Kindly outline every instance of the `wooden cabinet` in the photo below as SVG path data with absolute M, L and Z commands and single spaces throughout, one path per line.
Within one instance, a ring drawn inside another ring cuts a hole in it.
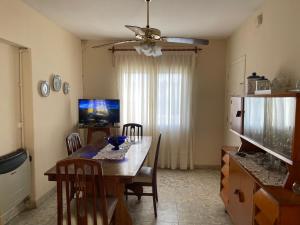
M 277 202 L 265 191 L 261 188 L 254 194 L 254 211 L 255 209 L 254 218 L 254 224 L 259 225 L 273 225 L 278 221 L 279 215 L 279 208 Z
M 264 185 L 249 171 L 239 162 L 238 162 L 234 156 L 237 153 L 236 148 L 230 147 L 223 147 L 222 152 L 223 157 L 222 158 L 221 181 L 221 186 L 220 195 L 224 203 L 226 209 L 231 218 L 234 225 L 300 225 L 300 221 L 299 217 L 300 213 L 300 195 L 296 195 L 293 191 L 279 186 Z M 224 157 L 226 160 L 223 161 Z
M 247 173 L 234 161 L 230 159 L 229 175 L 230 173 L 229 186 L 229 191 L 228 195 L 229 199 L 227 210 L 231 217 L 235 225 L 252 225 L 253 209 L 253 194 L 255 186 L 255 183 L 251 177 L 247 175 Z
M 221 167 L 221 176 L 220 195 L 224 203 L 225 207 L 231 218 L 234 225 L 300 225 L 300 195 L 295 194 L 292 190 L 292 186 L 294 182 L 300 183 L 300 93 L 285 93 L 283 94 L 241 97 L 232 97 L 231 104 L 230 129 L 241 138 L 241 145 L 236 152 L 233 147 L 223 147 L 222 152 Z M 263 160 L 256 160 L 263 154 Z M 239 155 L 235 154 L 240 151 Z
M 221 176 L 220 187 L 220 194 L 222 200 L 226 208 L 227 207 L 229 198 L 228 196 L 229 194 L 229 156 L 228 152 L 238 150 L 235 148 L 225 147 L 222 149 L 221 160 L 221 173 L 220 178 Z
M 257 190 L 254 194 L 254 225 L 300 225 L 300 221 L 299 217 L 300 213 L 300 196 L 296 195 L 292 192 L 288 190 L 280 188 L 274 187 L 265 187 Z

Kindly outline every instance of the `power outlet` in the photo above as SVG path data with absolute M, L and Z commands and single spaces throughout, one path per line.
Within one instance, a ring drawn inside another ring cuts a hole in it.
M 263 14 L 259 14 L 257 17 L 257 26 L 261 26 L 263 23 Z

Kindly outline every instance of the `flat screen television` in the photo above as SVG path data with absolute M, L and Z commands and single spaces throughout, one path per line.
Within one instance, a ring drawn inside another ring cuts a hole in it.
M 120 101 L 117 99 L 80 99 L 78 100 L 79 112 L 79 125 L 89 126 L 104 126 L 120 122 Z

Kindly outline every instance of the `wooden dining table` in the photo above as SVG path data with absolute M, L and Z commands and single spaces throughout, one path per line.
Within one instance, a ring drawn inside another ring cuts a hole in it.
M 111 195 L 113 195 L 118 198 L 118 203 L 116 209 L 115 216 L 116 224 L 121 225 L 132 225 L 132 220 L 125 203 L 124 196 L 124 192 L 125 184 L 132 181 L 130 180 L 136 176 L 139 170 L 143 164 L 147 156 L 151 146 L 152 138 L 151 136 L 145 136 L 141 137 L 130 138 L 134 141 L 126 154 L 124 159 L 120 160 L 101 160 L 103 169 L 103 175 L 105 180 L 106 192 Z M 79 157 L 82 158 L 92 158 L 102 149 L 97 146 L 88 146 L 83 147 L 68 157 L 69 158 Z M 55 165 L 47 171 L 43 174 L 47 176 L 49 181 L 56 181 L 56 167 Z

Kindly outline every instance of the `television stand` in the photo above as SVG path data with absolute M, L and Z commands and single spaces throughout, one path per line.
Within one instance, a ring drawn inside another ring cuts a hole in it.
M 108 124 L 105 126 L 96 125 L 94 124 L 95 125 L 90 125 L 82 127 L 82 126 L 78 128 L 86 128 L 87 130 L 87 144 L 90 144 L 92 140 L 93 134 L 93 133 L 97 132 L 101 132 L 105 133 L 107 137 L 111 136 L 113 133 L 117 133 L 116 132 L 112 132 L 112 129 L 118 129 L 121 127 L 114 124 Z

